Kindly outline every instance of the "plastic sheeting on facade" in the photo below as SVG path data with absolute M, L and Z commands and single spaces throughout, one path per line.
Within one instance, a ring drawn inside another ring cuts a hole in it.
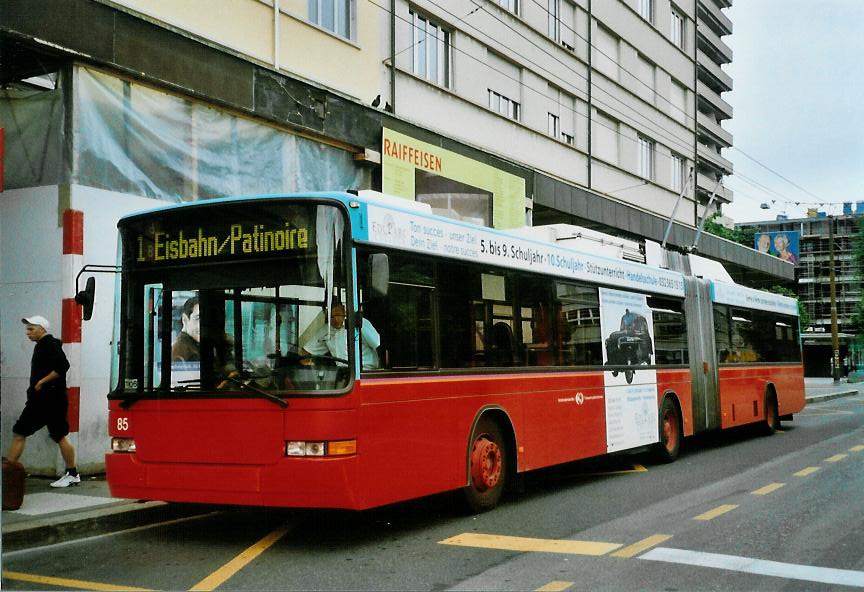
M 327 191 L 369 187 L 369 172 L 356 166 L 350 152 L 304 138 L 237 115 L 83 67 L 76 68 L 76 111 L 75 133 L 78 156 L 74 173 L 74 183 L 176 202 L 218 197 L 301 191 Z
M 60 184 L 65 177 L 63 166 L 63 141 L 64 119 L 63 96 L 65 82 L 60 75 L 54 90 L 39 90 L 11 87 L 0 89 L 0 127 L 5 128 L 5 189 L 12 189 Z

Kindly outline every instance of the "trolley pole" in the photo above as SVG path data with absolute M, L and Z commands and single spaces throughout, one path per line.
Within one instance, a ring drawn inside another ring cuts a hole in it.
M 834 383 L 838 383 L 840 379 L 840 362 L 839 341 L 837 317 L 836 287 L 835 276 L 834 239 L 834 216 L 828 217 L 829 225 L 829 240 L 830 294 L 831 327 L 832 335 L 832 375 Z

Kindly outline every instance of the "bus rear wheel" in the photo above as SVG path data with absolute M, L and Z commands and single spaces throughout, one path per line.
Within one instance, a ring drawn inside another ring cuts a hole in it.
M 777 399 L 773 392 L 766 394 L 764 407 L 765 419 L 763 425 L 763 433 L 766 435 L 772 435 L 780 429 L 780 419 L 778 409 Z
M 682 435 L 680 414 L 677 406 L 672 399 L 672 397 L 665 397 L 659 413 L 659 441 L 655 446 L 655 456 L 660 462 L 669 463 L 677 459 L 680 449 Z
M 469 482 L 464 491 L 467 503 L 471 511 L 478 513 L 493 509 L 498 503 L 502 495 L 508 474 L 508 466 L 507 447 L 501 430 L 498 424 L 488 417 L 484 416 L 478 422 L 473 431 L 470 441 L 469 460 Z

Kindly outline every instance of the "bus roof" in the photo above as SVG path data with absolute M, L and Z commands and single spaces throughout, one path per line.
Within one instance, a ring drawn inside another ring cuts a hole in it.
M 345 192 L 307 192 L 227 197 L 172 204 L 124 216 L 118 225 L 135 218 L 180 209 L 272 200 L 315 199 L 338 201 L 351 213 L 353 238 L 360 242 L 446 258 L 487 263 L 491 265 L 523 270 L 637 290 L 683 297 L 685 293 L 684 277 L 682 273 L 650 265 L 605 257 L 508 231 L 489 228 L 437 215 L 413 202 L 366 191 L 357 194 Z M 797 303 L 795 299 L 745 287 L 733 283 L 710 280 L 712 301 L 797 315 Z

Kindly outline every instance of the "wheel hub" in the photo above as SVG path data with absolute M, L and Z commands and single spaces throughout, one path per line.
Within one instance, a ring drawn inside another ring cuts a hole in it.
M 501 477 L 502 469 L 502 456 L 500 447 L 484 435 L 477 438 L 473 444 L 471 459 L 471 476 L 473 485 L 478 491 L 483 492 L 493 488 L 497 485 Z
M 671 413 L 666 412 L 663 417 L 663 427 L 664 443 L 668 451 L 669 450 L 673 450 L 677 443 L 677 423 Z

